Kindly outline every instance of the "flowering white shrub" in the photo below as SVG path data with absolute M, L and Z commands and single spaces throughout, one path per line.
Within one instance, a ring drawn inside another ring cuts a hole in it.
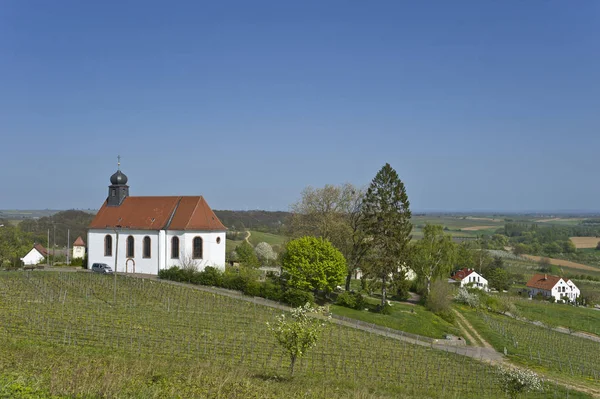
M 326 308 L 322 307 L 313 308 L 308 302 L 304 305 L 293 309 L 288 319 L 284 313 L 276 317 L 276 323 L 273 324 L 267 323 L 268 328 L 275 337 L 281 346 L 287 351 L 290 356 L 291 363 L 290 368 L 290 374 L 293 375 L 294 371 L 294 366 L 297 359 L 305 354 L 307 350 L 315 346 L 321 332 L 324 328 L 331 317 L 330 315 L 325 319 L 314 317 L 309 314 L 326 314 Z
M 473 308 L 478 308 L 480 304 L 480 300 L 479 296 L 475 293 L 471 293 L 464 287 L 460 287 L 454 297 L 457 302 L 465 304 Z
M 503 390 L 512 398 L 516 398 L 521 392 L 536 391 L 542 391 L 542 380 L 535 372 L 526 369 L 512 368 L 507 368 L 501 367 L 499 371 L 500 380 Z
M 258 256 L 259 260 L 268 262 L 276 259 L 277 255 L 274 251 L 271 245 L 265 242 L 261 242 L 256 245 L 255 250 L 257 256 Z

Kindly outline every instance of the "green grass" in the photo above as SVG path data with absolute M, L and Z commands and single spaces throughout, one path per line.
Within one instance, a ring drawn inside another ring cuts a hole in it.
M 520 364 L 567 378 L 587 383 L 600 389 L 600 359 L 598 355 L 600 348 L 600 344 L 590 340 L 558 332 L 507 317 L 482 311 L 476 311 L 459 305 L 458 308 L 478 332 L 485 339 L 497 350 L 502 352 L 506 349 L 511 360 Z
M 115 302 L 113 298 L 113 278 L 89 273 L 4 272 L 0 277 L 0 391 L 5 397 L 158 398 L 300 398 L 432 398 L 494 398 L 502 396 L 495 367 L 472 359 L 335 325 L 328 326 L 319 341 L 296 366 L 297 375 L 292 379 L 286 377 L 289 360 L 267 330 L 266 321 L 273 321 L 279 311 L 253 303 L 204 292 L 186 286 L 118 276 Z M 543 397 L 547 394 L 565 398 L 565 389 L 546 383 L 546 393 L 527 397 Z M 458 371 L 469 379 L 456 378 Z M 569 397 L 578 397 L 572 390 Z
M 330 306 L 332 313 L 339 315 L 390 328 L 428 337 L 441 339 L 446 334 L 461 335 L 458 328 L 442 319 L 422 306 L 397 303 L 393 302 L 391 314 L 385 315 L 363 310 L 357 310 L 335 305 Z
M 580 307 L 576 307 L 565 304 L 550 303 L 545 301 L 518 300 L 515 304 L 523 317 L 533 321 L 540 321 L 547 325 L 551 326 L 571 328 L 572 330 L 589 332 L 595 334 L 600 335 L 600 311 L 588 308 Z
M 243 240 L 234 240 L 226 239 L 226 253 L 228 254 L 233 251 L 234 251 L 237 246 L 243 242 Z
M 249 239 L 250 243 L 254 246 L 261 242 L 266 242 L 272 246 L 282 246 L 288 239 L 286 236 L 263 232 L 252 230 L 251 235 Z

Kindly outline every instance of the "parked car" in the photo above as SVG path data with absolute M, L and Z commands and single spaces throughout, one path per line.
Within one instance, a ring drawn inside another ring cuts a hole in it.
M 106 264 L 102 263 L 94 263 L 92 266 L 91 270 L 94 272 L 102 273 L 104 274 L 113 273 L 113 271 L 111 267 Z

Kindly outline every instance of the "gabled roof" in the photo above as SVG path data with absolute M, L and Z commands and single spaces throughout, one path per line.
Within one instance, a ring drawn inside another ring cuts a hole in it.
M 79 235 L 73 244 L 74 248 L 76 246 L 81 246 L 85 247 L 85 243 L 80 235 Z
M 454 273 L 451 277 L 453 279 L 457 281 L 461 281 L 468 276 L 473 273 L 474 273 L 474 270 L 466 268 L 464 268 Z
M 90 229 L 111 229 L 117 227 L 138 230 L 162 230 L 166 229 L 173 230 L 225 231 L 226 227 L 221 222 L 208 205 L 202 196 L 177 196 L 143 197 L 130 196 L 125 198 L 120 206 L 109 206 L 105 202 L 89 226 Z
M 530 288 L 534 288 L 546 290 L 550 291 L 561 279 L 561 277 L 544 274 L 536 274 L 527 282 L 526 286 Z
M 46 256 L 48 255 L 48 253 L 46 249 L 40 244 L 36 244 L 38 243 L 34 244 L 33 248 L 37 250 L 41 255 Z

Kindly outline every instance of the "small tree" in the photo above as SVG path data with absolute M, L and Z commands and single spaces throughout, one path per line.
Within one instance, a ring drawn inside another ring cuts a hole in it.
M 428 224 L 423 228 L 424 237 L 414 244 L 413 258 L 411 266 L 419 278 L 425 285 L 426 295 L 429 295 L 431 291 L 431 283 L 434 278 L 447 276 L 451 271 L 455 257 L 455 246 L 450 235 L 444 233 L 442 225 L 432 225 Z
M 320 334 L 325 327 L 330 317 L 325 320 L 313 317 L 309 314 L 326 314 L 326 309 L 322 307 L 314 308 L 308 303 L 303 306 L 293 309 L 289 319 L 284 313 L 276 317 L 276 323 L 272 324 L 267 322 L 268 329 L 272 333 L 279 343 L 290 356 L 290 375 L 293 376 L 296 360 L 301 357 L 311 348 L 315 346 Z
M 258 259 L 266 264 L 268 264 L 277 258 L 277 254 L 274 251 L 271 245 L 265 242 L 261 242 L 255 246 L 255 250 L 256 256 L 257 254 Z
M 288 285 L 294 288 L 305 290 L 314 290 L 316 289 L 331 292 L 337 285 L 341 284 L 346 274 L 346 261 L 342 254 L 328 241 L 321 238 L 306 236 L 289 242 L 286 246 L 286 250 L 282 257 L 282 268 L 290 276 Z
M 502 388 L 511 398 L 515 398 L 522 393 L 532 391 L 542 391 L 542 380 L 534 371 L 515 368 L 506 368 L 502 367 L 499 371 L 500 381 Z
M 259 267 L 259 262 L 253 247 L 249 242 L 245 240 L 237 246 L 235 250 L 238 256 L 238 261 L 245 266 L 254 267 Z

